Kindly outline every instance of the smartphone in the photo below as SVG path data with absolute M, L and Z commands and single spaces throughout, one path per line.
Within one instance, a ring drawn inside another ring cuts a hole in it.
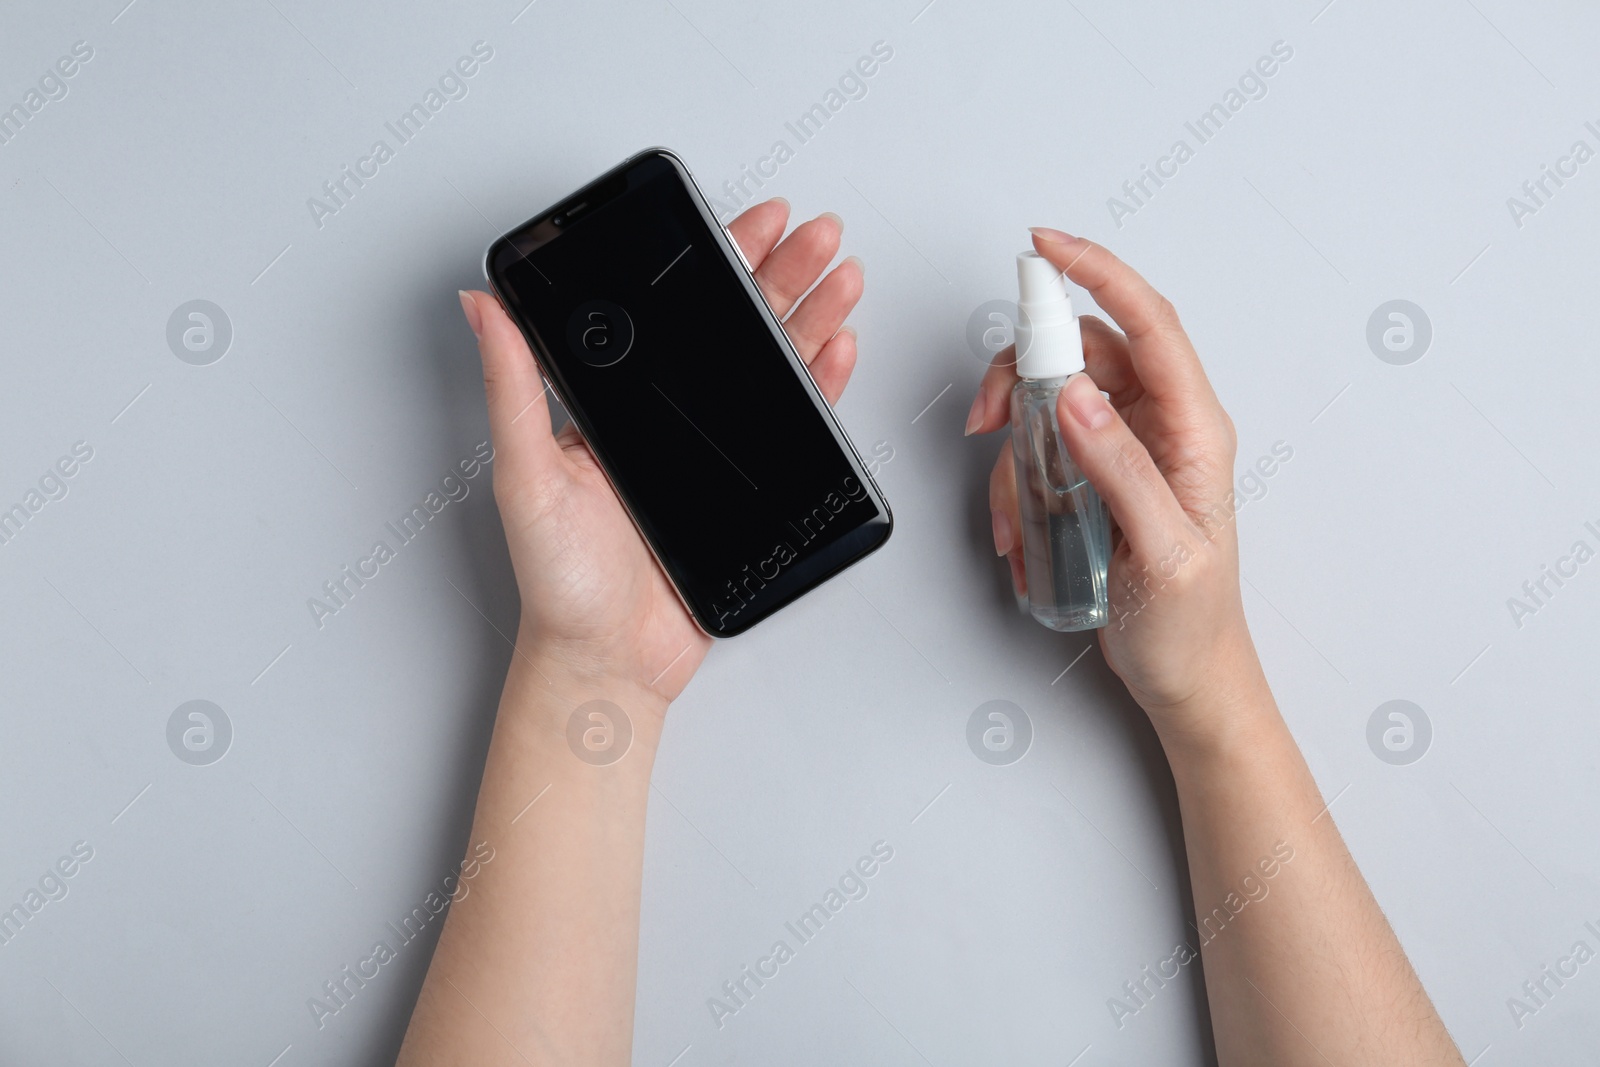
M 547 380 L 608 477 L 626 509 L 697 624 L 711 636 L 728 637 L 747 630 L 883 545 L 892 530 L 891 510 L 762 294 L 746 262 L 681 160 L 669 150 L 655 148 L 639 153 L 493 243 L 484 260 L 487 280 L 527 339 Z

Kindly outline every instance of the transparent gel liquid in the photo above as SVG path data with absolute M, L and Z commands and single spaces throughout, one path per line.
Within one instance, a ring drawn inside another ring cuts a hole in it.
M 1041 624 L 1056 631 L 1077 631 L 1102 627 L 1109 621 L 1107 572 L 1110 550 L 1109 518 L 1103 501 L 1070 458 L 1062 442 L 1056 415 L 1057 397 L 1066 379 L 1062 377 L 1035 380 L 1023 379 L 1014 388 L 1011 399 L 1012 440 L 1030 614 Z

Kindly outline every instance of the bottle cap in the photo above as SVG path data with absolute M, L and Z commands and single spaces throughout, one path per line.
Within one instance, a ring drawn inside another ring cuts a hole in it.
M 1066 376 L 1084 370 L 1081 335 L 1062 273 L 1049 261 L 1030 250 L 1019 253 L 1017 260 L 1019 289 L 1018 320 L 1015 327 L 1016 369 L 1020 377 L 1034 380 Z

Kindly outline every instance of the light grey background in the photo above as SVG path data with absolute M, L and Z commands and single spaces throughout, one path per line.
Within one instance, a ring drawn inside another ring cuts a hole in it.
M 1589 162 L 1519 225 L 1507 201 L 1600 123 L 1599 14 L 1577 2 L 1309 0 L 1275 4 L 1031 3 L 476 2 L 434 6 L 100 0 L 7 8 L 0 34 L 0 106 L 10 107 L 80 39 L 94 56 L 0 152 L 5 381 L 0 420 L 0 506 L 10 507 L 80 440 L 94 455 L 0 552 L 0 907 L 11 907 L 79 840 L 95 854 L 0 952 L 0 1059 L 7 1063 L 371 1064 L 393 1059 L 432 941 L 412 944 L 320 1030 L 306 1002 L 441 882 L 461 855 L 517 604 L 486 475 L 319 630 L 305 604 L 486 438 L 479 370 L 453 291 L 477 283 L 488 240 L 641 146 L 673 146 L 714 193 L 785 139 L 795 154 L 761 192 L 846 218 L 845 247 L 867 262 L 859 370 L 839 410 L 858 447 L 893 449 L 878 475 L 898 518 L 887 549 L 746 637 L 719 645 L 670 716 L 651 799 L 635 1051 L 637 1063 L 1207 1063 L 1197 965 L 1118 1028 L 1107 1000 L 1192 933 L 1171 783 L 1147 725 L 1082 635 L 1055 636 L 1018 615 L 990 545 L 985 480 L 998 441 L 960 436 L 981 364 L 963 340 L 970 311 L 1013 292 L 1012 257 L 1039 223 L 1106 241 L 1174 299 L 1239 430 L 1239 475 L 1280 441 L 1294 450 L 1240 515 L 1249 618 L 1280 702 L 1354 852 L 1463 1051 L 1481 1065 L 1582 1063 L 1600 1037 L 1600 963 L 1587 965 L 1519 1028 L 1506 1002 L 1600 923 L 1594 832 L 1599 563 L 1590 562 L 1518 626 L 1506 602 L 1600 523 L 1592 343 L 1600 162 Z M 880 839 L 895 857 L 746 1007 L 717 1028 L 706 1003 Z M 336 215 L 316 224 L 307 203 L 480 39 L 494 56 Z M 1294 56 L 1120 228 L 1107 205 L 1280 40 Z M 994 767 L 967 749 L 967 717 L 991 699 L 1024 707 L 1035 737 L 1021 762 Z M 168 315 L 193 298 L 224 308 L 234 337 L 221 361 L 193 367 L 167 348 Z M 226 710 L 232 749 L 209 767 L 180 762 L 165 740 L 172 710 L 200 698 Z M 1367 347 L 1367 317 L 1394 298 L 1425 309 L 1434 339 L 1420 362 L 1390 366 Z M 1367 747 L 1368 717 L 1395 698 L 1423 707 L 1434 731 L 1423 760 L 1392 766 Z M 785 129 L 880 40 L 894 55 L 807 145 Z

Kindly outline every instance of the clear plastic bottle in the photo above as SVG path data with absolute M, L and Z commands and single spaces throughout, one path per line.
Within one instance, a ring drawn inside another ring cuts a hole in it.
M 1012 439 L 1030 614 L 1043 625 L 1057 631 L 1076 631 L 1103 627 L 1109 620 L 1107 573 L 1110 551 L 1109 518 L 1103 501 L 1065 450 L 1057 418 L 1057 400 L 1068 376 L 1084 369 L 1080 330 L 1060 271 L 1033 251 L 1018 255 L 1019 313 L 1016 331 L 1018 383 L 1011 394 Z

